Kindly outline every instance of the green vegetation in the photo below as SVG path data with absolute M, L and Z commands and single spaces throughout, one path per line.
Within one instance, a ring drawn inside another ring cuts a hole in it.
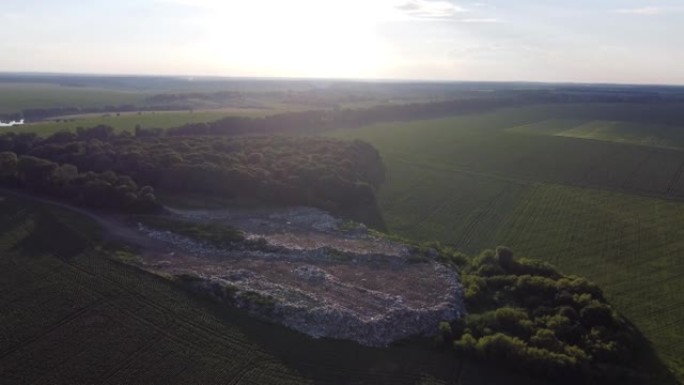
M 677 125 L 664 125 L 616 121 L 594 120 L 548 120 L 510 128 L 506 131 L 526 134 L 549 135 L 585 139 L 622 143 L 628 143 L 656 147 L 679 149 L 684 149 L 684 127 Z
M 198 111 L 152 111 L 90 114 L 69 116 L 50 118 L 44 121 L 15 127 L 3 127 L 0 132 L 32 132 L 42 136 L 48 136 L 61 131 L 74 131 L 79 127 L 87 128 L 102 125 L 112 126 L 116 132 L 127 132 L 134 133 L 137 126 L 146 129 L 153 129 L 158 128 L 163 129 L 185 125 L 215 121 L 231 116 L 263 116 L 279 112 L 280 110 L 240 108 L 229 109 Z
M 653 353 L 635 328 L 625 319 L 617 314 L 607 302 L 598 286 L 582 278 L 564 276 L 548 264 L 523 258 L 516 259 L 509 248 L 500 247 L 494 252 L 489 250 L 461 265 L 460 269 L 468 312 L 468 316 L 452 325 L 442 324 L 440 328 L 443 340 L 448 343 L 454 340 L 454 347 L 459 353 L 497 362 L 512 369 L 568 383 L 572 382 L 605 384 L 673 383 L 666 370 L 658 365 Z
M 232 227 L 223 224 L 203 223 L 197 223 L 161 216 L 136 216 L 131 219 L 154 228 L 168 231 L 194 239 L 204 241 L 217 247 L 229 247 L 245 240 L 245 238 L 241 231 Z
M 682 178 L 683 153 L 672 149 L 547 135 L 531 135 L 512 128 L 537 125 L 540 131 L 548 121 L 569 123 L 561 129 L 576 128 L 575 121 L 617 121 L 648 133 L 652 125 L 674 125 L 678 105 L 630 105 L 631 112 L 615 106 L 587 104 L 523 107 L 438 120 L 374 125 L 358 129 L 334 131 L 330 136 L 367 141 L 377 147 L 387 167 L 387 182 L 378 192 L 378 202 L 389 231 L 408 237 L 426 240 L 437 239 L 465 253 L 476 253 L 492 244 L 506 244 L 523 254 L 551 262 L 567 273 L 585 276 L 601 286 L 610 302 L 642 331 L 681 381 L 684 377 L 684 354 L 682 322 L 684 318 L 684 265 L 679 257 L 684 251 L 680 229 L 684 227 L 684 190 Z
M 98 208 L 117 209 L 123 211 L 129 211 L 150 212 L 160 209 L 153 190 L 150 186 L 139 187 L 129 176 L 119 175 L 111 171 L 99 173 L 91 172 L 79 172 L 77 168 L 70 164 L 60 165 L 51 161 L 26 155 L 18 156 L 12 152 L 0 152 L 0 186 L 13 187 L 20 187 L 51 196 L 70 201 L 76 204 Z
M 0 82 L 0 114 L 7 113 L 13 113 L 27 109 L 31 109 L 78 106 L 86 108 L 91 107 L 104 107 L 109 105 L 132 104 L 143 100 L 147 95 L 136 92 L 128 92 L 112 89 L 89 87 L 71 86 L 43 83 L 32 83 Z
M 275 136 L 253 137 L 208 137 L 147 136 L 147 132 L 139 131 L 137 137 L 123 134 L 117 136 L 111 127 L 100 126 L 75 132 L 61 132 L 44 139 L 28 134 L 0 134 L 0 151 L 12 151 L 21 156 L 30 156 L 75 166 L 78 170 L 102 173 L 112 172 L 129 176 L 138 183 L 149 185 L 160 191 L 171 193 L 193 193 L 226 198 L 246 198 L 272 204 L 317 206 L 337 213 L 351 212 L 356 208 L 375 209 L 375 189 L 384 179 L 384 167 L 376 149 L 360 140 L 351 142 L 315 137 L 295 137 Z
M 259 293 L 250 291 L 251 292 L 246 292 L 240 295 L 240 299 L 245 301 L 251 305 L 249 306 L 255 306 L 267 311 L 273 308 L 276 304 L 275 300 L 271 297 L 260 294 Z
M 682 299 L 684 265 L 680 257 L 684 247 L 680 231 L 684 226 L 684 207 L 682 203 L 595 190 L 545 185 L 539 185 L 532 189 L 512 215 L 507 225 L 498 228 L 497 240 L 514 246 L 527 255 L 533 253 L 567 271 L 580 274 L 600 284 L 613 304 L 643 331 L 663 357 L 667 358 L 681 377 L 684 366 L 682 346 L 677 341 L 684 339 L 684 330 L 678 326 L 684 318 Z

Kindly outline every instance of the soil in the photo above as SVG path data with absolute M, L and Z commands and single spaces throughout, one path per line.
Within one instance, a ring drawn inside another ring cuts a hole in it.
M 172 210 L 173 215 L 182 220 L 223 224 L 240 228 L 250 240 L 262 239 L 263 248 L 236 248 L 224 250 L 166 231 L 160 231 L 139 225 L 139 231 L 157 243 L 164 244 L 169 253 L 153 252 L 144 253 L 141 267 L 167 276 L 193 277 L 192 283 L 195 289 L 211 293 L 219 299 L 232 302 L 258 316 L 282 323 L 311 336 L 350 339 L 369 346 L 385 346 L 397 340 L 418 334 L 430 334 L 436 332 L 439 322 L 454 320 L 464 314 L 460 284 L 456 272 L 432 260 L 416 257 L 417 250 L 409 246 L 371 235 L 363 225 L 351 225 L 317 209 L 301 207 L 277 210 L 240 210 L 218 211 L 196 210 Z

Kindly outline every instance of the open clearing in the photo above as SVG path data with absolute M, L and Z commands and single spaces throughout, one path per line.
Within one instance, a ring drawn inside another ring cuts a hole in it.
M 135 239 L 144 238 L 157 244 L 149 250 L 140 248 L 136 267 L 167 277 L 181 277 L 195 290 L 248 310 L 255 315 L 278 323 L 312 336 L 356 341 L 365 346 L 385 347 L 396 341 L 419 335 L 437 335 L 439 322 L 459 319 L 465 313 L 460 282 L 456 273 L 443 265 L 427 259 L 418 251 L 404 244 L 374 236 L 364 227 L 340 227 L 346 223 L 318 209 L 303 207 L 292 207 L 286 209 L 174 211 L 173 215 L 140 217 Z M 247 240 L 228 249 L 183 235 L 175 230 L 180 224 L 212 226 L 216 229 L 240 229 Z M 168 221 L 164 227 L 155 227 L 155 221 Z
M 382 124 L 331 133 L 336 137 L 369 141 L 378 148 L 388 168 L 389 180 L 379 191 L 379 203 L 389 230 L 411 238 L 441 240 L 471 254 L 503 243 L 521 254 L 549 261 L 559 266 L 564 273 L 587 276 L 604 288 L 611 302 L 641 329 L 680 378 L 684 379 L 684 326 L 684 233 L 684 179 L 684 152 L 672 149 L 607 141 L 583 139 L 558 135 L 591 122 L 621 122 L 611 127 L 626 127 L 644 137 L 650 136 L 652 124 L 671 127 L 674 106 L 655 107 L 636 105 L 629 112 L 622 107 L 589 105 L 585 107 L 572 105 L 524 107 L 438 120 Z M 655 123 L 645 124 L 645 111 L 659 117 Z M 593 132 L 591 126 L 584 126 L 584 130 Z

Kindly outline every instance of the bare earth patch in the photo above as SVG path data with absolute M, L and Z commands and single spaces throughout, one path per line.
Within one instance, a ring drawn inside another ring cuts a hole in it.
M 417 251 L 403 244 L 372 236 L 363 226 L 350 226 L 320 210 L 309 208 L 293 208 L 278 210 L 173 211 L 173 215 L 183 220 L 226 224 L 242 229 L 250 240 L 263 239 L 258 247 L 242 247 L 224 250 L 166 231 L 159 231 L 139 224 L 137 231 L 158 246 L 145 252 L 139 266 L 149 271 L 183 280 L 196 289 L 245 309 L 253 314 L 282 324 L 311 336 L 352 340 L 368 346 L 385 346 L 397 340 L 411 336 L 436 332 L 439 322 L 453 320 L 464 315 L 461 287 L 456 272 L 429 259 L 416 258 Z

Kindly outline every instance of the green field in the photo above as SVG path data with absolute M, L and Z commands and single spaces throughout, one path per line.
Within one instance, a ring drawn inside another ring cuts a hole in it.
M 130 384 L 209 383 L 236 384 L 466 384 L 535 384 L 529 380 L 475 363 L 459 361 L 451 351 L 435 347 L 428 341 L 407 342 L 388 349 L 365 348 L 351 342 L 313 339 L 279 326 L 262 322 L 189 293 L 167 280 L 141 271 L 111 259 L 107 253 L 94 247 L 93 240 L 98 238 L 97 226 L 74 213 L 0 194 L 0 285 L 3 310 L 0 314 L 0 376 L 3 384 L 43 384 L 66 383 Z
M 26 109 L 65 107 L 78 106 L 82 108 L 100 108 L 110 105 L 135 104 L 144 100 L 149 94 L 137 92 L 126 92 L 112 89 L 68 86 L 62 86 L 54 84 L 30 83 L 0 83 L 0 113 L 14 113 Z
M 559 267 L 563 271 L 581 274 L 599 283 L 609 296 L 610 301 L 641 329 L 657 347 L 660 353 L 679 369 L 679 376 L 684 365 L 681 342 L 684 338 L 684 282 L 682 278 L 684 267 L 684 204 L 662 200 L 618 193 L 553 185 L 535 185 L 508 219 L 495 230 L 497 243 L 511 245 L 520 253 L 545 259 Z
M 623 143 L 636 144 L 655 147 L 678 149 L 684 148 L 684 126 L 635 123 L 631 122 L 598 120 L 547 120 L 509 128 L 508 132 L 528 134 L 549 135 Z
M 505 244 L 522 254 L 552 262 L 565 273 L 587 276 L 603 287 L 612 303 L 641 329 L 680 378 L 684 379 L 684 326 L 684 206 L 682 202 L 684 152 L 665 148 L 556 136 L 558 132 L 574 128 L 586 121 L 617 121 L 632 127 L 642 127 L 642 136 L 649 136 L 649 125 L 637 121 L 621 121 L 627 117 L 588 105 L 585 112 L 580 106 L 527 107 L 439 120 L 374 125 L 358 129 L 337 131 L 332 136 L 367 140 L 378 148 L 388 168 L 388 181 L 379 192 L 379 203 L 389 230 L 411 238 L 438 239 L 471 254 L 494 244 Z M 542 130 L 549 121 L 562 122 L 549 132 Z M 520 127 L 533 127 L 521 133 Z
M 219 120 L 228 116 L 263 116 L 277 113 L 283 110 L 271 109 L 234 108 L 230 109 L 195 111 L 148 111 L 137 113 L 114 113 L 79 115 L 64 117 L 59 117 L 44 121 L 15 127 L 3 127 L 0 132 L 35 132 L 42 136 L 46 136 L 62 130 L 74 131 L 78 127 L 88 128 L 100 125 L 109 125 L 119 132 L 124 131 L 133 132 L 137 124 L 144 128 L 167 128 L 181 126 L 187 124 L 209 122 Z

